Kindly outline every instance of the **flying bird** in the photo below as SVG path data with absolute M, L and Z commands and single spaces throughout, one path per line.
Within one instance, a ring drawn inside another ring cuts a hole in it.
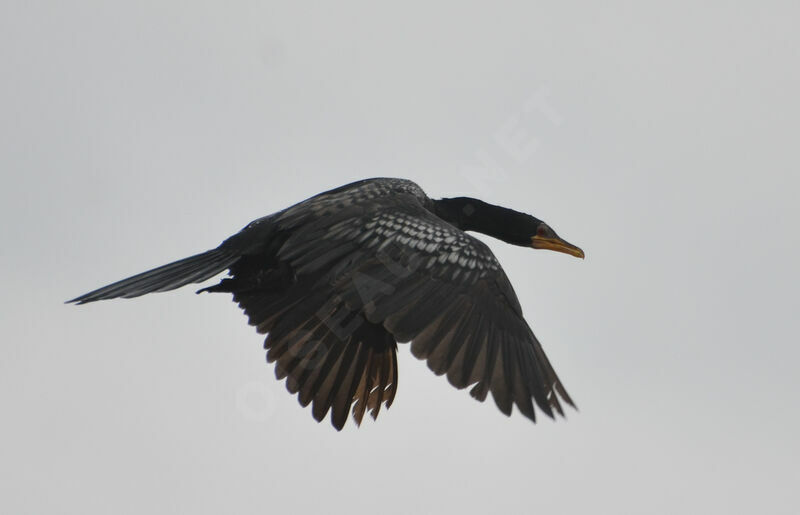
M 204 281 L 228 269 L 228 277 L 197 292 L 230 292 L 258 332 L 266 335 L 267 362 L 274 362 L 276 375 L 304 407 L 311 404 L 313 417 L 320 423 L 330 411 L 332 426 L 341 431 L 350 413 L 359 426 L 367 409 L 375 419 L 383 406 L 390 407 L 398 387 L 397 344 L 411 342 L 411 352 L 459 390 L 471 386 L 470 395 L 483 402 L 490 392 L 499 410 L 509 416 L 513 405 L 535 423 L 534 402 L 547 416 L 564 415 L 562 402 L 575 406 L 526 321 L 511 283 L 488 246 L 466 232 L 477 231 L 514 245 L 552 250 L 583 258 L 585 252 L 559 237 L 549 225 L 533 216 L 468 197 L 431 199 L 411 180 L 373 177 L 319 194 L 285 209 L 253 221 L 216 248 L 124 279 L 68 301 L 79 304 L 115 298 L 130 298 Z

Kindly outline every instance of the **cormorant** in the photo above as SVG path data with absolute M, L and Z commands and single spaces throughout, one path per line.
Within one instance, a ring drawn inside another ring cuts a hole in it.
M 483 402 L 490 391 L 500 411 L 510 416 L 513 404 L 527 417 L 535 422 L 533 402 L 547 415 L 564 414 L 559 399 L 575 407 L 522 314 L 519 301 L 504 271 L 488 247 L 465 231 L 476 231 L 515 245 L 560 251 L 583 259 L 584 251 L 560 238 L 548 225 L 533 216 L 466 197 L 430 200 L 418 185 L 406 179 L 376 178 L 359 181 L 317 195 L 293 206 L 254 221 L 214 249 L 154 269 L 114 283 L 68 301 L 79 304 L 114 298 L 129 298 L 204 281 L 227 269 L 230 277 L 197 292 L 230 292 L 258 332 L 266 335 L 267 362 L 275 362 L 275 372 L 304 407 L 311 403 L 314 418 L 321 422 L 330 410 L 333 427 L 342 429 L 350 411 L 359 425 L 367 408 L 376 419 L 382 404 L 391 405 L 398 387 L 396 343 L 411 342 L 411 352 L 459 390 L 471 385 L 470 395 Z

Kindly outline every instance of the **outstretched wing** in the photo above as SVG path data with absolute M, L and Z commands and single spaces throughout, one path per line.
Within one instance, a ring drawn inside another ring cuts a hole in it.
M 400 342 L 412 341 L 412 354 L 426 361 L 435 374 L 446 374 L 451 384 L 458 388 L 472 386 L 471 395 L 482 402 L 490 391 L 500 411 L 509 415 L 514 404 L 528 418 L 535 420 L 533 401 L 549 416 L 563 411 L 559 398 L 569 404 L 574 405 L 550 364 L 540 344 L 523 318 L 518 300 L 506 275 L 487 245 L 431 214 L 413 192 L 377 198 L 344 210 L 331 210 L 330 216 L 308 217 L 302 212 L 284 214 L 276 222 L 291 235 L 279 250 L 278 257 L 292 267 L 298 278 L 314 277 L 312 289 L 355 317 L 362 316 L 371 324 L 381 325 Z

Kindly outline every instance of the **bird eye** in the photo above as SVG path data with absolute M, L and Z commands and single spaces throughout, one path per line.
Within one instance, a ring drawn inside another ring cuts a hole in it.
M 543 224 L 540 224 L 537 229 L 537 236 L 541 237 L 545 237 L 549 235 L 550 231 L 550 229 L 547 225 Z

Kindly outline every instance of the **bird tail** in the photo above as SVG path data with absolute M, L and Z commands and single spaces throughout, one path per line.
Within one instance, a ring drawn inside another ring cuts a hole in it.
M 240 258 L 241 254 L 217 248 L 158 267 L 116 282 L 70 300 L 66 303 L 83 304 L 96 301 L 117 298 L 131 298 L 154 292 L 159 292 L 172 290 L 190 283 L 198 283 L 210 278 L 228 268 Z

